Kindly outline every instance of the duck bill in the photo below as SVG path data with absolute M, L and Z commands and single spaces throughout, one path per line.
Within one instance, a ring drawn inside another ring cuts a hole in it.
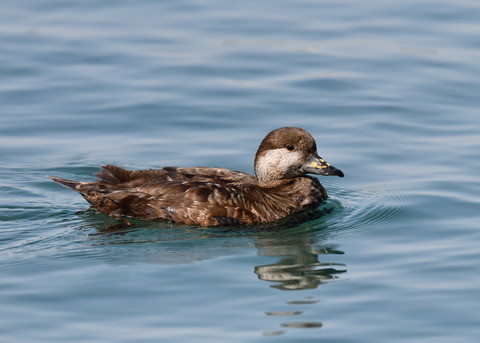
M 344 173 L 339 169 L 332 166 L 319 156 L 316 154 L 311 154 L 308 159 L 306 164 L 301 168 L 305 173 L 323 175 L 335 175 L 340 177 L 344 177 Z

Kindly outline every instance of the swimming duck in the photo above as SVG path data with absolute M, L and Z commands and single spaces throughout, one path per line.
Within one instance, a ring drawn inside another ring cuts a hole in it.
M 270 132 L 262 141 L 256 153 L 254 167 L 256 176 L 223 168 L 199 167 L 165 167 L 161 169 L 139 170 L 128 170 L 112 165 L 102 165 L 102 169 L 96 174 L 98 180 L 94 182 L 79 182 L 48 176 L 54 181 L 82 195 L 99 212 L 118 218 L 128 217 L 144 220 L 159 220 L 203 226 L 232 225 L 253 225 L 272 222 L 308 207 L 313 207 L 327 198 L 327 192 L 318 179 L 307 174 L 344 176 L 342 171 L 330 165 L 317 154 L 316 142 L 308 132 L 300 128 L 292 127 L 283 127 Z

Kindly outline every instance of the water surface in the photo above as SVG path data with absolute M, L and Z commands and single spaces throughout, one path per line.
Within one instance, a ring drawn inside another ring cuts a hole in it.
M 0 7 L 0 101 L 2 105 L 0 120 L 0 340 L 7 342 L 293 342 L 477 342 L 480 332 L 478 285 L 480 281 L 480 178 L 479 48 L 478 3 L 474 1 L 386 1 L 321 1 L 230 2 L 214 1 L 140 1 L 134 2 L 3 1 Z M 296 223 L 242 229 L 204 228 L 137 221 L 131 230 L 107 233 L 114 220 L 86 209 L 88 204 L 78 195 L 51 182 L 45 175 L 91 181 L 100 164 L 110 163 L 136 169 L 166 166 L 220 166 L 253 173 L 253 157 L 260 141 L 268 131 L 285 125 L 304 127 L 316 138 L 320 155 L 345 172 L 346 178 L 320 177 L 331 198 L 311 217 Z

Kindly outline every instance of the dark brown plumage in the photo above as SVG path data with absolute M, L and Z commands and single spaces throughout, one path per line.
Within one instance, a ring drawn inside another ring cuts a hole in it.
M 327 163 L 317 155 L 315 141 L 308 132 L 300 128 L 287 127 L 271 131 L 261 143 L 255 157 L 255 176 L 222 168 L 196 167 L 184 168 L 170 167 L 154 170 L 128 170 L 112 165 L 105 165 L 96 175 L 99 180 L 91 183 L 72 181 L 51 176 L 52 180 L 79 193 L 98 211 L 114 217 L 128 217 L 146 220 L 162 220 L 193 225 L 209 226 L 222 225 L 251 225 L 271 222 L 301 210 L 306 207 L 317 205 L 328 197 L 326 191 L 317 178 L 307 176 L 307 173 L 343 176 L 342 172 Z

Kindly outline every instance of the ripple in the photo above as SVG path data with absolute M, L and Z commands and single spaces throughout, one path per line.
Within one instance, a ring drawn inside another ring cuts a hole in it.
M 263 332 L 263 334 L 262 335 L 267 337 L 270 336 L 279 336 L 284 334 L 287 332 L 284 330 L 277 330 L 275 331 L 269 331 Z
M 305 305 L 316 304 L 320 302 L 320 300 L 295 300 L 291 301 L 287 301 L 286 303 L 290 305 Z
M 345 229 L 353 228 L 359 230 L 385 224 L 404 223 L 416 213 L 415 208 L 419 200 L 413 196 L 413 192 L 406 189 L 395 189 L 383 184 L 370 184 L 366 185 L 358 185 L 356 189 L 343 190 L 339 190 L 332 192 L 339 197 L 337 201 L 341 202 L 342 206 L 341 210 L 336 212 L 335 216 L 330 217 L 328 223 L 337 229 L 340 226 Z
M 265 312 L 266 315 L 271 316 L 292 316 L 299 315 L 303 314 L 303 311 L 268 311 L 270 312 Z
M 292 328 L 304 328 L 302 329 L 320 328 L 324 325 L 323 324 L 322 322 L 289 322 L 287 323 L 283 323 L 279 324 L 283 327 Z

